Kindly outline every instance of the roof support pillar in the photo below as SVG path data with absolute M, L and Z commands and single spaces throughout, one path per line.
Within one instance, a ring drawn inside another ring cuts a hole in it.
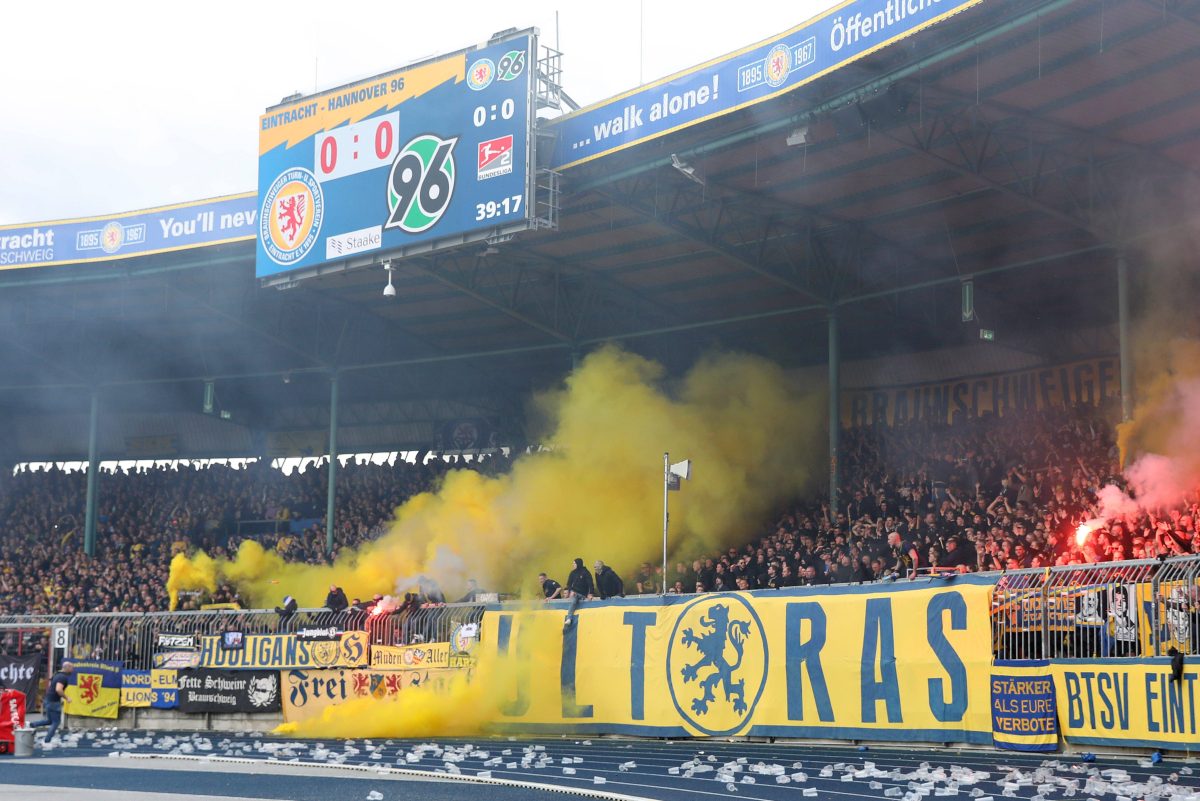
M 86 484 L 84 548 L 87 557 L 94 557 L 95 551 L 98 480 L 98 417 L 99 389 L 92 388 L 89 419 L 88 466 Z
M 838 507 L 839 466 L 838 457 L 840 430 L 840 361 L 837 310 L 835 306 L 830 308 L 828 316 L 828 368 L 829 402 L 828 426 L 829 440 L 829 502 L 831 523 L 836 522 Z
M 1134 401 L 1132 368 L 1130 322 L 1127 258 L 1124 250 L 1118 249 L 1116 253 L 1116 266 L 1118 313 L 1121 404 L 1123 422 L 1132 419 Z
M 326 522 L 326 550 L 329 555 L 333 555 L 334 547 L 334 537 L 336 506 L 336 478 L 338 463 L 337 434 L 338 426 L 339 390 L 339 373 L 335 371 L 331 374 L 330 395 L 329 432 L 329 453 Z

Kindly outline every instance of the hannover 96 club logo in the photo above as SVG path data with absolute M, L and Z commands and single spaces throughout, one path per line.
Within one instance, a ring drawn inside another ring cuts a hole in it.
M 434 134 L 422 134 L 409 141 L 399 152 L 392 166 L 389 178 L 387 196 L 389 216 L 384 228 L 396 228 L 409 233 L 420 233 L 434 226 L 449 206 L 454 190 L 456 172 L 453 151 L 459 138 L 444 139 Z

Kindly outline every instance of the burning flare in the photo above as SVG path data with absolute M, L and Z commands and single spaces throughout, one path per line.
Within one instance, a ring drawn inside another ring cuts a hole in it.
M 1082 548 L 1086 543 L 1091 533 L 1102 526 L 1104 522 L 1102 519 L 1094 519 L 1080 523 L 1076 530 L 1075 537 L 1075 541 L 1077 546 Z

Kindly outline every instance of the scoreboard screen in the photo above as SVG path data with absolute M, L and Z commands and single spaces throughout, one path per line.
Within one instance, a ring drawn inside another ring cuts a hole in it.
M 269 108 L 260 118 L 258 177 L 259 217 L 256 272 L 260 278 L 297 274 L 337 261 L 368 264 L 378 258 L 452 247 L 524 226 L 530 218 L 536 37 L 529 33 L 389 72 L 376 77 Z

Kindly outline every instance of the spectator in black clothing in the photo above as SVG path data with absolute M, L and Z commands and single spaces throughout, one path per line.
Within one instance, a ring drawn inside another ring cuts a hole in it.
M 584 566 L 582 558 L 575 558 L 573 568 L 569 574 L 565 590 L 572 596 L 577 596 L 583 598 L 594 596 L 595 592 L 595 586 L 592 575 Z
M 560 598 L 563 593 L 562 585 L 550 578 L 544 572 L 538 574 L 538 581 L 546 601 L 554 600 Z
M 32 724 L 33 727 L 49 726 L 43 742 L 49 742 L 54 738 L 62 720 L 63 712 L 62 706 L 65 698 L 66 688 L 70 683 L 70 677 L 74 670 L 73 664 L 68 661 L 64 661 L 59 672 L 54 674 L 47 685 L 44 701 L 45 720 Z
M 598 594 L 601 599 L 606 599 L 616 597 L 624 597 L 624 587 L 623 582 L 613 569 L 598 560 L 595 564 L 596 578 L 595 582 Z
M 338 613 L 347 609 L 349 605 L 348 601 L 343 589 L 332 583 L 324 603 L 324 606 L 334 613 Z
M 946 550 L 940 560 L 940 565 L 945 567 L 973 569 L 977 561 L 973 546 L 961 544 L 958 537 L 952 536 L 946 540 Z
M 419 581 L 419 587 L 427 602 L 434 604 L 446 604 L 446 597 L 435 580 L 426 578 Z
M 831 583 L 850 583 L 858 580 L 858 576 L 855 568 L 851 563 L 849 555 L 844 554 L 839 557 L 838 564 L 831 570 Z
M 295 598 L 290 595 L 286 595 L 283 600 L 282 606 L 276 606 L 275 611 L 279 616 L 279 631 L 287 630 L 288 625 L 298 609 L 298 604 Z

